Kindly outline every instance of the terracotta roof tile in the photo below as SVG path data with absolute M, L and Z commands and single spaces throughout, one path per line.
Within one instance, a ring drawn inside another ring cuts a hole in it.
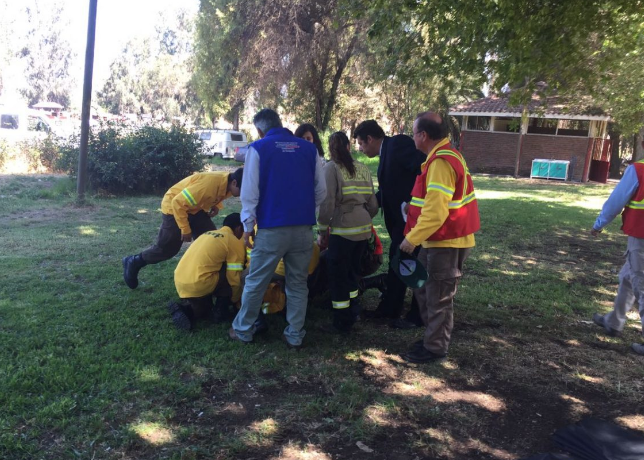
M 605 112 L 593 105 L 589 97 L 574 101 L 557 95 L 544 98 L 534 95 L 528 106 L 528 111 L 531 116 L 542 116 L 544 115 L 565 117 L 566 115 L 571 116 L 608 117 Z M 522 111 L 521 106 L 509 106 L 509 96 L 490 95 L 491 96 L 455 106 L 450 109 L 450 114 L 457 115 L 460 113 L 470 113 L 515 114 L 519 117 Z

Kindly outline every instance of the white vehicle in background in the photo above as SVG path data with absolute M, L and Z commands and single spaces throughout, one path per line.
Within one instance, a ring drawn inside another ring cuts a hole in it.
M 248 144 L 246 135 L 242 132 L 233 130 L 219 129 L 214 129 L 210 130 L 197 130 L 195 132 L 204 144 L 203 155 L 214 156 L 219 155 L 225 159 L 233 159 L 238 148 L 247 146 Z
M 22 141 L 43 138 L 52 131 L 52 127 L 43 112 L 29 109 L 16 109 L 0 106 L 0 138 L 9 141 Z

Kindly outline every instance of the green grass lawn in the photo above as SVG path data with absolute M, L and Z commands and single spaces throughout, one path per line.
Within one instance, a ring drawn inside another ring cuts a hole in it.
M 160 222 L 160 196 L 91 198 L 89 207 L 74 207 L 73 186 L 66 178 L 46 176 L 0 176 L 0 276 L 0 459 L 240 459 L 363 459 L 511 459 L 550 449 L 549 437 L 553 430 L 592 414 L 644 431 L 643 403 L 644 359 L 627 352 L 631 342 L 639 339 L 639 325 L 634 312 L 623 338 L 609 338 L 588 321 L 593 312 L 610 309 L 626 242 L 616 221 L 596 240 L 588 232 L 611 187 L 475 176 L 482 226 L 457 295 L 456 320 L 449 360 L 437 365 L 408 365 L 397 355 L 419 337 L 420 331 L 396 331 L 379 322 L 360 323 L 354 336 L 345 340 L 314 331 L 316 326 L 328 320 L 330 312 L 311 308 L 307 322 L 306 349 L 289 351 L 279 339 L 285 323 L 280 315 L 271 316 L 269 334 L 246 346 L 227 340 L 227 325 L 203 325 L 190 335 L 174 330 L 165 305 L 176 297 L 172 275 L 179 258 L 141 270 L 139 289 L 132 291 L 123 284 L 121 257 L 139 252 L 154 241 Z M 387 246 L 388 242 L 381 215 L 374 222 Z M 235 168 L 237 163 L 214 159 L 214 167 Z M 365 307 L 376 308 L 376 296 L 368 292 Z M 226 211 L 239 211 L 239 200 L 229 200 Z M 220 226 L 225 212 L 214 220 Z

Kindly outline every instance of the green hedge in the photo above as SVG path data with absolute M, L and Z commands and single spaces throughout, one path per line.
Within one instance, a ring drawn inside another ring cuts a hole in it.
M 132 129 L 122 125 L 110 125 L 91 130 L 88 146 L 88 187 L 90 191 L 121 195 L 163 192 L 176 182 L 204 168 L 205 160 L 200 153 L 201 143 L 191 132 L 180 126 L 172 126 L 169 130 L 151 125 Z M 77 166 L 79 155 L 80 135 L 75 135 L 59 144 L 60 155 L 55 162 L 55 168 L 67 172 L 74 180 L 77 176 Z

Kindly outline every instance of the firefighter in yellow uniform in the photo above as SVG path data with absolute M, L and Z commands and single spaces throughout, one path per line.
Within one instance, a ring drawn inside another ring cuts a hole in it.
M 183 242 L 189 242 L 198 237 L 205 232 L 217 229 L 211 220 L 223 207 L 223 201 L 232 196 L 239 197 L 242 182 L 243 168 L 240 168 L 233 173 L 221 172 L 210 172 L 196 173 L 184 179 L 171 187 L 166 193 L 161 203 L 162 221 L 156 243 L 139 254 L 127 256 L 122 259 L 124 280 L 128 287 L 135 289 L 138 285 L 138 273 L 140 269 L 149 264 L 155 264 L 170 259 L 179 253 Z
M 206 232 L 195 241 L 187 250 L 177 266 L 174 275 L 175 287 L 183 303 L 170 303 L 169 308 L 174 323 L 178 328 L 188 330 L 192 329 L 196 320 L 210 317 L 216 324 L 225 318 L 229 305 L 238 301 L 241 296 L 241 274 L 245 264 L 245 246 L 242 239 L 243 229 L 239 213 L 232 213 L 225 218 L 221 229 Z M 218 299 L 213 305 L 213 297 Z

